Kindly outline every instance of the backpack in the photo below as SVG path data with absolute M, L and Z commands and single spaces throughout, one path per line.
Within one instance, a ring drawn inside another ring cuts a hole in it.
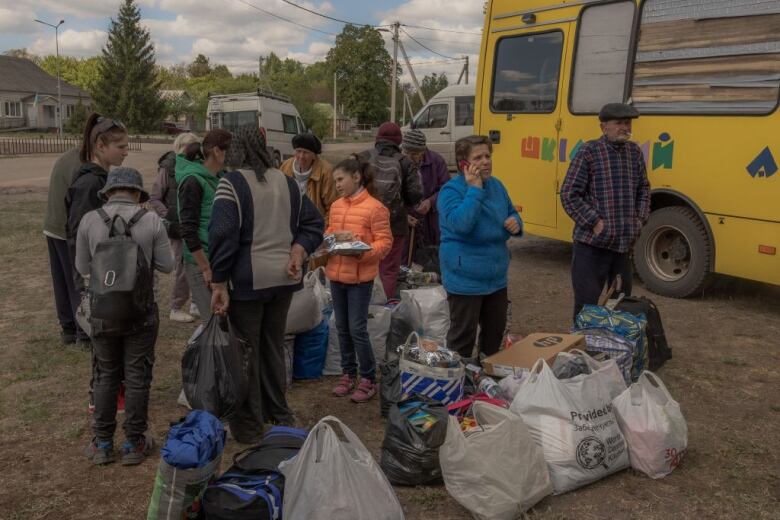
M 402 184 L 402 175 L 403 169 L 399 159 L 399 155 L 389 156 L 381 155 L 375 147 L 368 151 L 368 160 L 374 168 L 374 186 L 379 200 L 387 207 L 390 212 L 390 219 L 392 222 L 403 207 L 401 192 Z
M 284 476 L 278 470 L 280 463 L 295 456 L 302 446 L 308 434 L 306 430 L 280 426 L 274 426 L 264 436 L 259 444 L 235 455 L 233 465 L 221 476 L 209 485 L 203 497 L 203 508 L 206 518 L 210 520 L 273 520 L 283 518 L 282 508 L 285 482 Z
M 178 210 L 178 202 L 177 198 L 178 188 L 178 184 L 175 177 L 175 167 L 168 162 L 161 162 L 161 167 L 165 168 L 166 174 L 168 177 L 168 187 L 163 199 L 163 203 L 168 210 L 165 219 L 167 223 L 167 229 L 169 238 L 174 239 L 182 239 Z
M 132 238 L 130 230 L 146 213 L 146 209 L 140 209 L 127 223 L 119 214 L 111 218 L 103 208 L 96 210 L 109 230 L 108 238 L 98 243 L 91 261 L 89 287 L 92 334 L 108 336 L 128 334 L 149 315 L 154 303 L 152 271 L 141 247 Z
M 667 342 L 659 311 L 656 306 L 650 299 L 643 297 L 629 297 L 622 298 L 616 307 L 616 310 L 625 311 L 638 316 L 643 315 L 647 318 L 646 334 L 648 342 L 649 360 L 649 370 L 655 371 L 663 365 L 665 361 L 672 358 L 672 352 Z

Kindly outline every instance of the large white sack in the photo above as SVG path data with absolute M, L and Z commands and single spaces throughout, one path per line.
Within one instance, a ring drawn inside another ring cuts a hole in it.
M 403 303 L 405 299 L 410 299 L 415 301 L 418 305 L 422 313 L 422 335 L 435 341 L 442 345 L 446 345 L 446 339 L 450 324 L 450 315 L 446 292 L 440 284 L 436 286 L 419 288 L 401 291 L 401 302 Z
M 450 415 L 446 440 L 439 450 L 439 458 L 445 485 L 449 494 L 479 520 L 516 520 L 524 512 L 552 492 L 551 482 L 541 449 L 536 443 L 523 422 L 517 415 L 503 408 L 479 401 L 473 404 L 474 415 L 479 427 L 465 433 L 461 432 L 457 419 Z
M 298 454 L 291 459 L 281 463 L 279 469 L 285 477 L 283 508 L 285 520 L 404 520 L 404 515 L 399 502 L 389 482 L 367 449 L 355 434 L 336 417 L 329 416 L 320 420 L 311 431 Z
M 553 485 L 553 494 L 560 494 L 588 484 L 628 467 L 629 461 L 626 443 L 617 423 L 608 386 L 605 382 L 605 374 L 599 371 L 559 381 L 545 361 L 541 358 L 533 367 L 529 376 L 524 380 L 509 408 L 521 417 L 536 441 L 542 448 Z
M 688 435 L 687 424 L 683 416 L 678 403 L 674 400 L 661 380 L 649 371 L 644 371 L 639 379 L 612 402 L 622 431 L 628 444 L 631 467 L 644 473 L 654 479 L 666 476 L 681 463 L 687 449 Z

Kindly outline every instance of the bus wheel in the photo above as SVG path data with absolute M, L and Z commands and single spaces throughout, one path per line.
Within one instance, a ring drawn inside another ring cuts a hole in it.
M 279 152 L 275 151 L 273 157 L 274 167 L 278 169 L 281 166 L 282 162 L 281 156 Z
M 634 261 L 637 273 L 650 291 L 663 296 L 682 298 L 700 293 L 706 282 L 712 266 L 712 244 L 704 225 L 694 211 L 689 208 L 681 206 L 672 206 L 659 209 L 653 212 L 634 246 Z

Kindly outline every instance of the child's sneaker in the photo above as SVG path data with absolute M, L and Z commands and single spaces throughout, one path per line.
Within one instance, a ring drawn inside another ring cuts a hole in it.
M 111 463 L 115 461 L 115 457 L 113 449 L 113 442 L 109 440 L 103 440 L 99 441 L 95 438 L 91 442 L 85 451 L 85 454 L 92 463 L 96 465 L 103 465 Z
M 332 392 L 334 396 L 340 397 L 344 397 L 352 391 L 355 386 L 356 382 L 355 376 L 348 374 L 343 374 L 340 379 L 338 385 L 334 388 Z
M 193 301 L 190 305 L 189 314 L 194 318 L 201 318 L 201 314 L 197 306 Z
M 377 385 L 367 379 L 361 378 L 358 386 L 354 393 L 351 396 L 351 400 L 356 403 L 361 403 L 366 402 L 372 398 L 376 393 Z
M 117 398 L 117 413 L 125 413 L 125 387 L 124 383 L 120 383 L 119 391 Z
M 121 463 L 126 466 L 133 465 L 137 465 L 143 462 L 151 453 L 155 447 L 155 443 L 153 438 L 147 435 L 141 435 L 137 440 L 133 441 L 127 440 L 122 447 L 122 456 Z
M 172 309 L 170 312 L 169 319 L 172 321 L 182 323 L 191 323 L 196 319 L 192 315 L 180 309 Z

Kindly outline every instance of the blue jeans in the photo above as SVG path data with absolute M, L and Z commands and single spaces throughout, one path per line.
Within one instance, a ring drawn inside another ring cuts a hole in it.
M 369 305 L 373 287 L 373 281 L 356 284 L 345 284 L 333 281 L 331 287 L 335 320 L 338 332 L 341 355 L 341 366 L 344 374 L 355 375 L 358 371 L 358 364 L 360 369 L 360 377 L 374 382 L 376 374 L 376 363 L 367 328 Z

